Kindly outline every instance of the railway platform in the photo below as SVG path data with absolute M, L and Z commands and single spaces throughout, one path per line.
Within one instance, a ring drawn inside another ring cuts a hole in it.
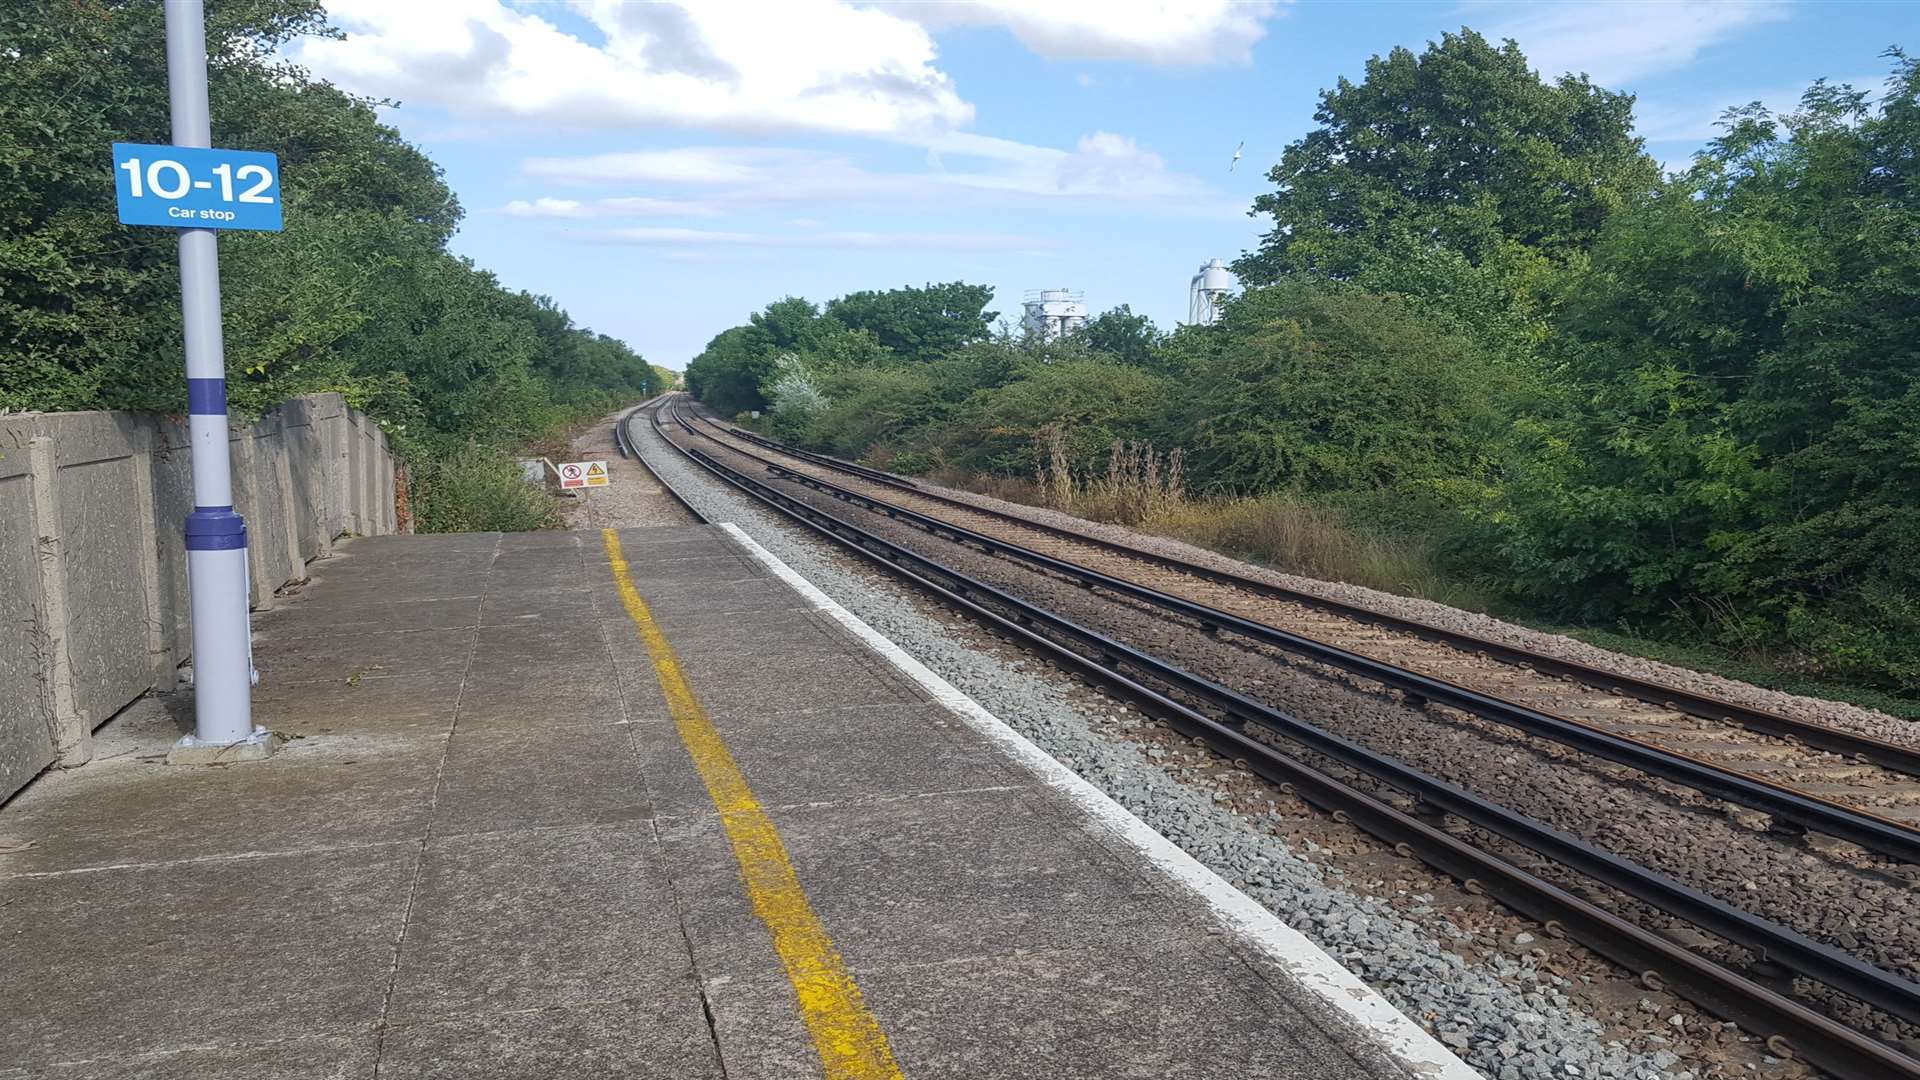
M 0 1078 L 23 1077 L 1096 1077 L 1451 1078 L 1477 1075 L 1331 960 L 815 591 L 736 530 L 695 524 L 641 529 L 356 539 L 319 564 L 303 594 L 257 620 L 258 719 L 291 741 L 269 760 L 209 768 L 164 765 L 165 749 L 189 721 L 190 701 L 153 698 L 101 730 L 97 764 L 44 778 L 0 811 Z

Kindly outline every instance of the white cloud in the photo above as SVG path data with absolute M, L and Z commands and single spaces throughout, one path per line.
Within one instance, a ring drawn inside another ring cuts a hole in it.
M 328 15 L 347 32 L 346 40 L 304 39 L 291 50 L 295 60 L 352 91 L 440 105 L 452 113 L 572 127 L 682 126 L 744 131 L 801 130 L 888 137 L 938 132 L 969 123 L 973 113 L 935 62 L 934 42 L 923 26 L 885 12 L 830 0 L 787 0 L 754 8 L 749 17 L 730 4 L 623 4 L 613 0 L 577 0 L 567 8 L 589 19 L 603 41 L 593 45 L 540 15 L 493 0 L 443 0 L 431 4 L 378 0 L 331 0 Z
M 532 200 L 514 200 L 500 208 L 500 212 L 512 216 L 525 217 L 580 218 L 595 216 L 591 210 L 578 200 L 543 197 Z
M 916 172 L 881 172 L 864 167 L 850 155 L 828 151 L 759 147 L 695 147 L 562 158 L 531 158 L 522 165 L 528 176 L 566 186 L 644 185 L 650 190 L 673 189 L 673 198 L 646 196 L 632 201 L 650 215 L 655 208 L 676 207 L 707 214 L 790 205 L 904 203 L 981 206 L 1059 205 L 1063 202 L 1125 204 L 1181 213 L 1240 215 L 1245 209 L 1238 201 L 1227 203 L 1198 179 L 1170 169 L 1159 155 L 1121 135 L 1098 131 L 1080 139 L 1073 150 L 1063 150 L 959 132 L 922 141 L 930 167 Z M 533 214 L 542 203 L 558 207 L 546 217 L 633 216 L 627 199 L 577 200 L 550 197 L 507 212 Z
M 1652 73 L 1674 69 L 1690 63 L 1702 50 L 1728 39 L 1748 27 L 1787 18 L 1787 7 L 1782 0 L 1602 0 L 1491 9 L 1503 13 L 1488 27 L 1489 38 L 1514 38 L 1535 68 L 1549 78 L 1568 72 L 1584 72 L 1602 85 L 1615 86 Z
M 1050 59 L 1130 60 L 1161 64 L 1249 63 L 1252 46 L 1265 35 L 1265 24 L 1280 7 L 1274 0 L 1052 0 L 911 0 L 883 4 L 884 9 L 920 21 L 935 30 L 964 25 L 1005 27 L 1034 53 Z
M 531 200 L 513 200 L 499 208 L 498 212 L 514 217 L 581 219 L 608 217 L 635 217 L 714 216 L 718 211 L 713 206 L 691 200 L 664 199 L 641 196 L 629 196 L 585 201 L 573 199 L 542 197 Z
M 571 0 L 563 6 L 501 0 L 329 0 L 328 16 L 347 33 L 344 40 L 303 39 L 290 47 L 291 58 L 353 92 L 441 106 L 457 117 L 581 128 L 671 126 L 743 131 L 804 131 L 883 137 L 927 137 L 970 124 L 974 111 L 937 63 L 933 29 L 965 25 L 1005 26 L 1040 55 L 1169 63 L 1246 62 L 1275 7 L 1273 0 L 1057 0 L 1041 5 L 1006 0 L 865 4 L 842 0 L 786 0 L 752 5 L 694 0 L 630 3 L 619 0 Z M 568 14 L 590 23 L 591 33 L 570 33 Z
M 1052 246 L 1048 240 L 1013 234 L 978 232 L 919 232 L 819 231 L 784 233 L 708 230 L 673 227 L 637 227 L 612 229 L 596 234 L 597 238 L 633 244 L 666 246 L 682 257 L 719 248 L 775 248 L 908 249 L 1042 253 Z

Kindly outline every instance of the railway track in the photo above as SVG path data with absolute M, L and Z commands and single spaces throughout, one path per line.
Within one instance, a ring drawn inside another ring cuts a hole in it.
M 1771 815 L 1776 830 L 1824 832 L 1909 864 L 1920 863 L 1920 749 L 1561 660 L 1540 653 L 1348 605 L 967 503 L 876 472 L 802 451 L 695 416 L 704 434 L 834 495 L 868 500 L 873 509 L 914 514 L 952 526 L 1242 620 L 1232 628 L 1274 646 L 1407 693 L 1582 749 Z M 1202 611 L 1194 618 L 1219 623 Z
M 1768 958 L 1909 1020 L 1920 1014 L 1919 986 L 1679 884 L 1218 685 L 1169 665 L 844 520 L 661 430 L 660 437 L 714 476 L 963 609 L 993 629 L 1136 701 L 1186 734 L 1414 856 L 1589 945 L 1654 983 L 1663 981 L 1710 1010 L 1765 1036 L 1776 1053 L 1798 1053 L 1838 1076 L 1920 1077 L 1920 1062 L 1564 891 L 1287 755 L 1263 737 L 1273 734 L 1416 795 L 1440 809 L 1526 846 L 1751 948 Z M 778 479 L 803 479 L 766 458 L 752 456 Z M 677 417 L 685 435 L 709 436 Z M 658 432 L 658 408 L 648 415 Z

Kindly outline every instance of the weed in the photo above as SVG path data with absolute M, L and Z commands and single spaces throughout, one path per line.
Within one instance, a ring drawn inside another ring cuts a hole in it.
M 411 461 L 413 504 L 420 532 L 524 531 L 558 526 L 559 522 L 553 499 L 545 490 L 527 482 L 515 458 L 499 448 L 472 443 L 464 447 Z

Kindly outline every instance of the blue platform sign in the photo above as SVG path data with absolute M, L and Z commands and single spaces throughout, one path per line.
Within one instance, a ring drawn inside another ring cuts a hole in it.
M 113 143 L 119 221 L 124 224 L 190 228 L 280 231 L 283 225 L 277 159 L 274 153 L 142 144 Z

